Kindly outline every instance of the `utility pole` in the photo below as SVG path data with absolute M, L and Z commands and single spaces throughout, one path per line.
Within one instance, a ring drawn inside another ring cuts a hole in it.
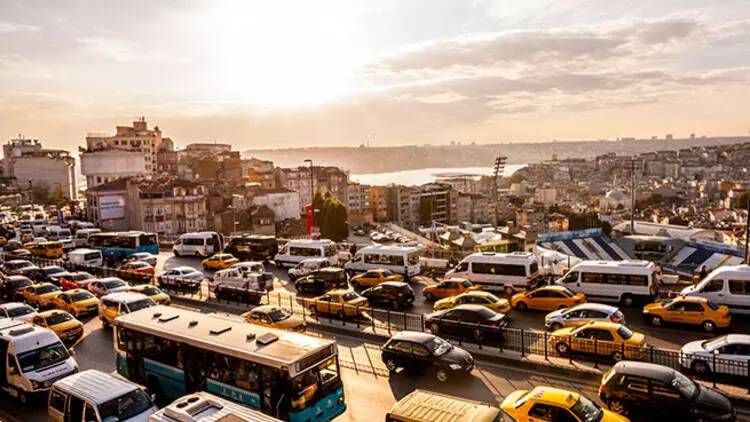
M 498 179 L 499 175 L 504 173 L 505 164 L 507 159 L 508 158 L 499 154 L 495 161 L 494 171 L 493 188 L 493 195 L 494 209 L 493 224 L 494 228 L 498 228 Z
M 632 157 L 630 161 L 631 167 L 630 165 L 631 175 L 631 209 L 630 234 L 633 235 L 635 234 L 634 224 L 635 210 L 635 197 L 636 199 L 635 190 L 635 179 L 636 159 Z

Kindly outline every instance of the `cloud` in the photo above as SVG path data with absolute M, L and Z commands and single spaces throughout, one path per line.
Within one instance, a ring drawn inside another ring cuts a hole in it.
M 36 26 L 19 23 L 6 21 L 0 21 L 0 34 L 28 33 L 36 33 L 40 31 L 40 28 Z
M 130 62 L 135 61 L 138 57 L 135 43 L 121 39 L 106 37 L 89 37 L 85 38 L 79 38 L 77 41 L 82 44 L 85 50 L 93 54 L 106 58 L 121 62 Z

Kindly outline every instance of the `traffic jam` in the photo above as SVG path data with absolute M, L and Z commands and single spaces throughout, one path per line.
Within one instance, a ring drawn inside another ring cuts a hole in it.
M 387 413 L 372 420 L 407 421 L 443 420 L 428 409 L 453 409 L 461 421 L 645 421 L 654 420 L 707 421 L 740 421 L 733 397 L 714 386 L 727 384 L 746 397 L 749 379 L 750 340 L 745 319 L 750 310 L 750 266 L 730 264 L 713 270 L 702 279 L 666 289 L 660 269 L 649 261 L 583 261 L 557 275 L 543 274 L 537 256 L 530 252 L 478 252 L 467 255 L 435 275 L 421 246 L 365 240 L 344 245 L 323 239 L 282 239 L 250 234 L 225 237 L 217 232 L 184 233 L 169 246 L 160 246 L 157 234 L 141 232 L 104 232 L 84 221 L 61 219 L 37 206 L 21 212 L 6 212 L 0 240 L 0 353 L 7 366 L 0 374 L 0 388 L 21 405 L 45 406 L 52 421 L 166 420 L 168 413 L 186 412 L 184 403 L 223 403 L 227 410 L 265 414 L 261 420 L 330 421 L 346 411 L 335 341 L 305 335 L 311 325 L 340 321 L 348 327 L 366 327 L 382 338 L 381 361 L 393 377 L 412 371 L 430 374 L 440 383 L 451 383 L 472 375 L 478 361 L 494 353 L 511 352 L 553 359 L 593 362 L 604 367 L 596 398 L 545 385 L 512 393 L 500 403 L 487 404 L 419 389 L 403 397 Z M 97 318 L 115 336 L 116 374 L 79 370 L 73 350 L 84 340 L 84 322 Z M 197 298 L 205 304 L 228 303 L 244 307 L 233 320 L 181 309 L 178 302 Z M 691 340 L 674 348 L 654 346 L 662 332 Z M 299 335 L 309 339 L 310 348 L 295 350 Z M 177 264 L 163 265 L 166 250 Z

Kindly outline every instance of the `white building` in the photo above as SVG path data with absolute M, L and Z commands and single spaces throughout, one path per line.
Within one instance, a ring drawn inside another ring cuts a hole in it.
M 623 190 L 619 189 L 613 189 L 608 191 L 604 196 L 600 198 L 599 205 L 599 210 L 613 210 L 619 208 L 625 209 L 630 207 L 631 201 L 630 196 L 626 194 Z
M 90 188 L 119 179 L 119 178 L 141 176 L 146 174 L 146 159 L 143 153 L 135 151 L 113 150 L 83 152 L 80 157 L 81 161 L 81 169 L 82 173 L 86 178 L 87 187 Z
M 557 201 L 557 192 L 555 188 L 550 188 L 537 188 L 535 191 L 534 201 L 543 205 L 548 206 L 555 205 Z
M 73 200 L 77 199 L 77 193 L 75 160 L 67 151 L 59 150 L 43 149 L 41 143 L 37 140 L 20 138 L 12 140 L 2 148 L 4 153 L 2 170 L 4 175 L 8 177 L 15 177 L 20 188 L 25 189 L 37 186 L 45 186 L 51 193 L 58 192 L 65 198 Z
M 282 221 L 288 219 L 300 219 L 300 196 L 298 192 L 283 188 L 275 188 L 273 189 L 260 189 L 254 192 L 252 200 L 252 204 L 259 207 L 264 205 L 274 211 L 274 218 L 276 222 Z

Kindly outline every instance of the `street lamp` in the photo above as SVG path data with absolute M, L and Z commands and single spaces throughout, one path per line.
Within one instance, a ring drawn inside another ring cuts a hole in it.
M 314 200 L 314 172 L 313 161 L 310 159 L 305 159 L 304 162 L 309 165 L 310 171 L 310 195 L 311 202 L 310 206 L 313 211 L 311 212 L 312 218 L 312 226 L 316 225 L 315 224 Z

